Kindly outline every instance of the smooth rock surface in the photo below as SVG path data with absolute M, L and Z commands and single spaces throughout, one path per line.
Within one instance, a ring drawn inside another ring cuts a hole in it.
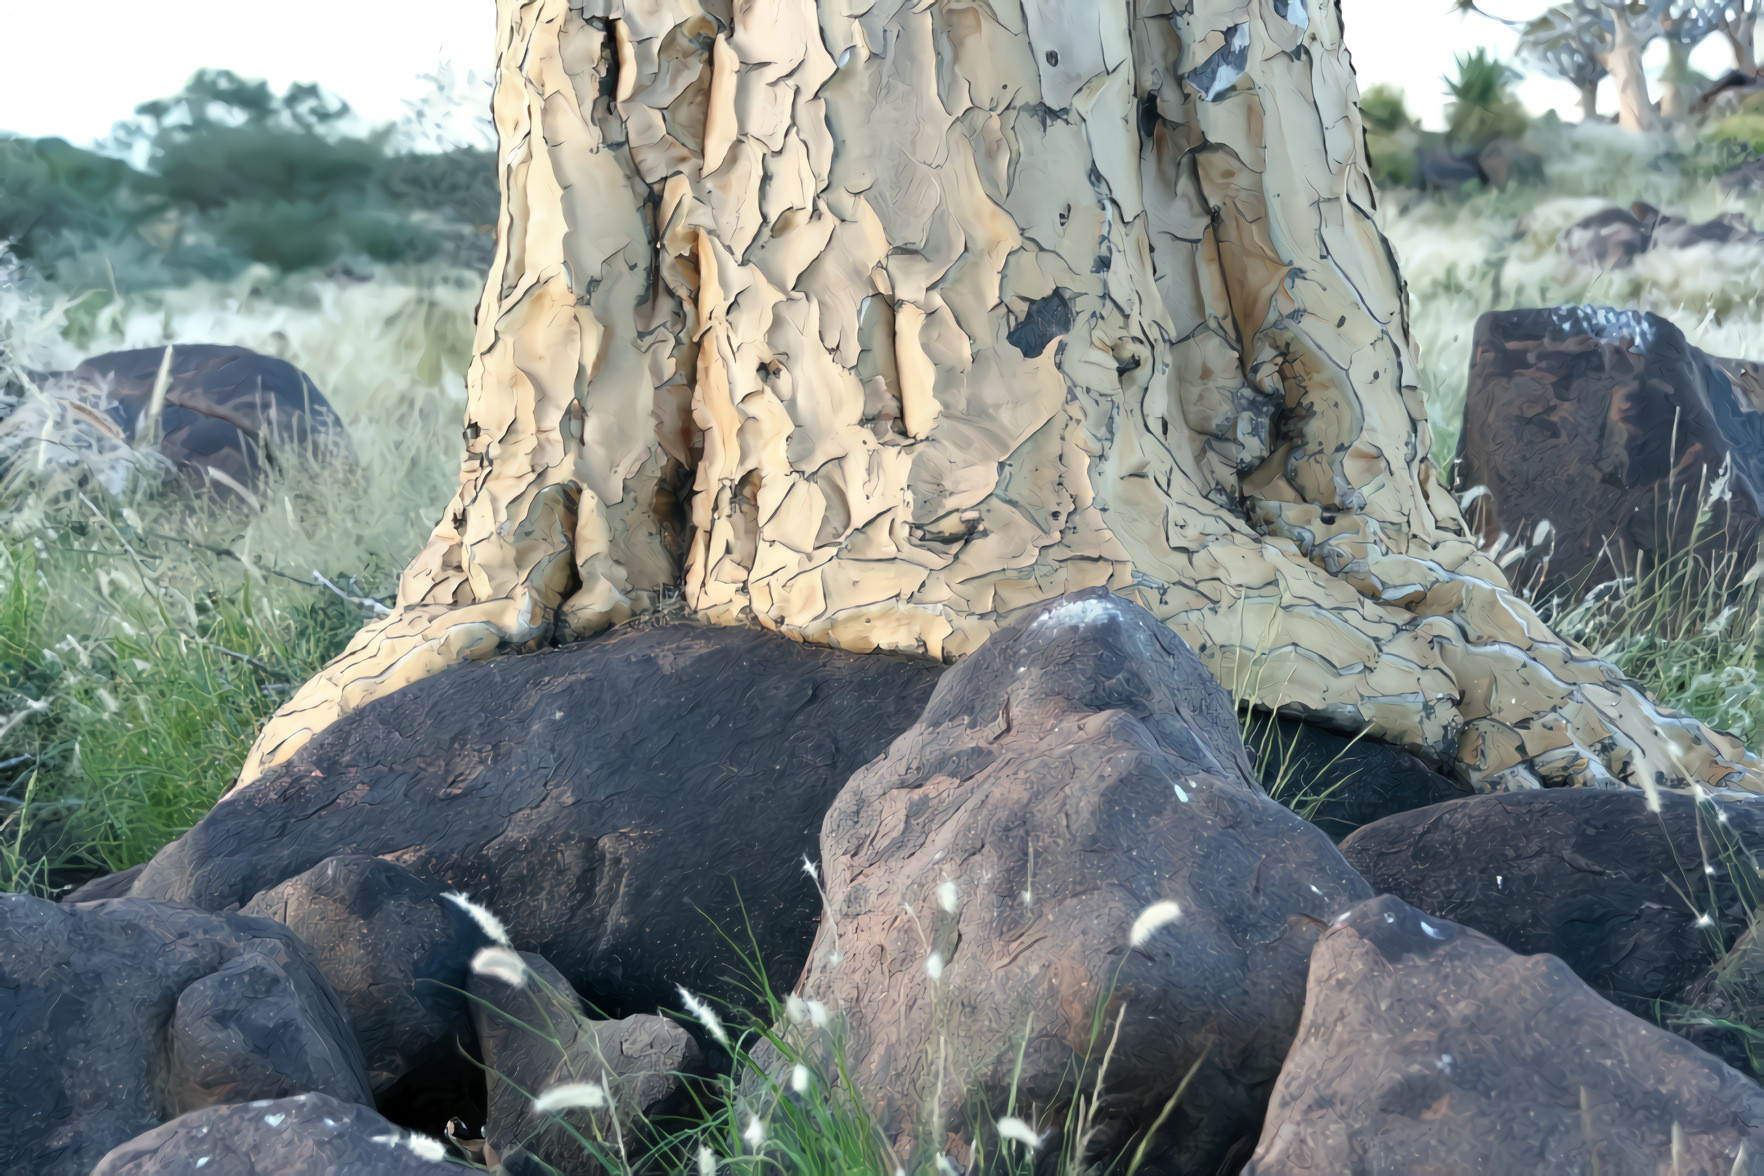
M 418 1067 L 454 1064 L 461 1044 L 474 1040 L 464 998 L 472 956 L 492 941 L 459 905 L 443 898 L 443 891 L 390 861 L 356 855 L 340 855 L 261 893 L 244 906 L 241 913 L 273 919 L 289 927 L 307 946 L 309 956 L 344 1003 L 364 1056 L 369 1082 L 377 1095 Z
M 1390 815 L 1469 795 L 1470 789 L 1438 773 L 1413 754 L 1366 735 L 1355 738 L 1309 722 L 1265 715 L 1252 718 L 1248 741 L 1259 779 L 1268 794 L 1321 828 L 1336 842 L 1359 828 Z
M 628 628 L 557 650 L 457 666 L 368 705 L 323 732 L 295 757 L 227 796 L 187 834 L 161 851 L 137 879 L 133 892 L 217 909 L 243 902 L 339 853 L 386 857 L 431 884 L 465 892 L 505 920 L 516 947 L 545 955 L 598 1010 L 611 1017 L 675 1006 L 675 986 L 748 1001 L 746 967 L 718 933 L 757 936 L 759 958 L 778 987 L 794 981 L 806 957 L 820 900 L 801 866 L 816 847 L 822 816 L 843 783 L 916 719 L 942 665 L 884 655 L 861 656 L 807 647 L 761 630 L 682 625 Z
M 821 833 L 829 911 L 798 992 L 841 1014 L 848 1071 L 900 1155 L 947 1150 L 966 1163 L 970 1124 L 1004 1113 L 1014 1084 L 1016 1113 L 1046 1131 L 1063 1123 L 1087 1052 L 1094 1075 L 1117 1018 L 1126 1014 L 1089 1151 L 1104 1157 L 1161 1111 L 1188 1067 L 1206 1055 L 1191 1087 L 1159 1136 L 1170 1171 L 1211 1171 L 1249 1141 L 1299 1019 L 1307 955 L 1328 920 L 1371 893 L 1322 832 L 1263 795 L 1243 751 L 1232 703 L 1181 639 L 1147 612 L 1098 588 L 1045 603 L 1013 620 L 944 676 L 918 724 L 845 786 Z M 928 1107 L 954 1139 L 915 1131 Z M 1131 943 L 1137 919 L 1177 907 Z
M 568 1176 L 598 1176 L 607 1169 L 572 1136 L 565 1123 L 586 1138 L 602 1141 L 607 1159 L 616 1156 L 622 1140 L 629 1156 L 639 1154 L 653 1124 L 665 1126 L 692 1108 L 681 1076 L 701 1072 L 704 1059 L 694 1038 L 675 1020 L 643 1013 L 616 1020 L 589 1020 L 578 994 L 544 958 L 524 952 L 527 974 L 525 983 L 518 988 L 489 975 L 471 976 L 472 1010 L 488 1074 L 487 1157 L 495 1157 L 509 1176 L 536 1176 L 554 1169 Z M 537 1114 L 527 1093 L 537 1096 L 556 1087 L 577 1082 L 598 1084 L 608 1093 L 608 1108 L 576 1108 L 554 1114 Z
M 1685 1041 L 1609 1004 L 1552 955 L 1519 956 L 1487 937 L 1383 895 L 1359 905 L 1323 935 L 1312 956 L 1304 1017 L 1245 1176 L 1312 1176 L 1323 1173 L 1425 1173 L 1434 1176 L 1535 1173 L 1541 1176 L 1665 1176 L 1741 1176 L 1764 1171 L 1758 1134 L 1764 1127 L 1764 1093 L 1756 1083 Z
M 224 495 L 252 486 L 265 463 L 296 448 L 330 460 L 353 457 L 343 423 L 310 378 L 291 363 L 241 347 L 210 344 L 184 344 L 173 347 L 157 432 L 159 450 L 195 484 L 213 484 Z M 84 361 L 65 377 L 99 394 L 106 412 L 126 437 L 135 438 L 151 405 L 166 349 L 154 347 L 100 354 Z
M 1552 789 L 1481 795 L 1393 816 L 1360 829 L 1341 842 L 1341 851 L 1371 885 L 1433 915 L 1471 927 L 1521 954 L 1555 954 L 1600 994 L 1638 1015 L 1651 1016 L 1655 1001 L 1672 999 L 1713 963 L 1719 943 L 1729 943 L 1746 928 L 1748 911 L 1733 871 L 1751 871 L 1749 851 L 1764 849 L 1764 807 L 1748 802 L 1699 805 L 1684 794 L 1662 793 L 1657 814 L 1639 790 Z
M 440 1145 L 434 1140 L 416 1140 L 369 1108 L 317 1093 L 281 1099 L 215 1106 L 186 1114 L 113 1149 L 92 1171 L 92 1176 L 316 1176 L 455 1176 L 467 1169 L 432 1156 Z
M 221 1101 L 279 1096 L 304 1088 L 360 1103 L 370 1098 L 360 1056 L 341 1005 L 292 932 L 272 921 L 128 898 L 62 905 L 20 894 L 0 894 L 0 1155 L 0 1172 L 10 1176 L 84 1176 L 108 1150 L 174 1116 Z

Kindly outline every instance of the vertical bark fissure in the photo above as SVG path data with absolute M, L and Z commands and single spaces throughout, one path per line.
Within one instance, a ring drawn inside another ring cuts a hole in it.
M 723 624 L 753 619 L 798 640 L 953 657 L 972 649 L 1009 613 L 1063 591 L 1100 584 L 1135 596 L 1183 635 L 1231 690 L 1413 747 L 1482 784 L 1739 781 L 1749 773 L 1732 741 L 1658 711 L 1611 667 L 1551 635 L 1481 553 L 1434 477 L 1402 282 L 1379 228 L 1337 5 L 1312 1 L 1302 22 L 1272 0 L 880 1 L 854 17 L 810 1 L 500 0 L 503 53 L 497 100 L 506 208 L 470 379 L 474 423 L 460 496 L 405 578 L 396 615 L 369 628 L 265 730 L 246 773 L 284 756 L 335 715 L 454 660 L 586 635 L 646 607 L 675 584 L 699 615 Z M 668 521 L 686 475 L 691 538 L 682 567 Z

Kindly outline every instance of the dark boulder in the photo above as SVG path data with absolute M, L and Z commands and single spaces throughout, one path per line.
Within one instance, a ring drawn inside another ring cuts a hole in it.
M 216 909 L 243 902 L 337 854 L 386 856 L 429 883 L 464 891 L 506 920 L 515 947 L 544 954 L 601 1012 L 614 1017 L 674 1005 L 677 983 L 740 1002 L 752 1001 L 746 964 L 718 928 L 747 948 L 750 930 L 769 977 L 784 985 L 801 972 L 820 903 L 801 861 L 816 848 L 821 819 L 842 783 L 914 721 L 943 667 L 935 662 L 810 648 L 763 630 L 682 625 L 623 629 L 562 649 L 456 666 L 368 704 L 320 733 L 296 755 L 227 797 L 186 835 L 162 850 L 137 879 L 134 893 Z
M 1626 209 L 1610 207 L 1579 221 L 1562 235 L 1561 247 L 1569 257 L 1580 264 L 1607 271 L 1630 266 L 1640 254 L 1651 250 L 1688 248 L 1699 245 L 1756 244 L 1761 238 L 1743 218 L 1729 214 L 1698 224 L 1668 215 L 1650 204 L 1636 202 Z
M 1387 894 L 1360 904 L 1323 935 L 1311 959 L 1303 1022 L 1283 1070 L 1246 1176 L 1292 1176 L 1339 1172 L 1482 1176 L 1490 1173 L 1719 1176 L 1763 1171 L 1764 1092 L 1754 1082 L 1694 1046 L 1607 1003 L 1551 955 L 1520 956 L 1475 931 L 1432 917 Z
M 1375 889 L 1387 892 L 1432 915 L 1452 920 L 1490 936 L 1517 953 L 1556 955 L 1600 994 L 1638 1015 L 1655 1016 L 1655 1002 L 1672 999 L 1714 962 L 1720 947 L 1743 931 L 1750 909 L 1745 895 L 1758 896 L 1749 851 L 1764 848 L 1764 807 L 1748 802 L 1698 803 L 1683 794 L 1663 793 L 1657 814 L 1638 791 L 1565 788 L 1539 791 L 1486 794 L 1390 817 L 1357 831 L 1341 843 L 1341 851 Z
M 361 1103 L 370 1097 L 359 1054 L 340 1004 L 291 931 L 267 920 L 127 898 L 61 905 L 19 894 L 0 894 L 0 1108 L 0 1174 L 85 1174 L 108 1150 L 174 1116 L 221 1101 L 280 1096 L 305 1089 Z
M 1417 157 L 1417 179 L 1422 189 L 1456 194 L 1471 185 L 1480 185 L 1485 179 L 1475 160 L 1457 157 L 1443 147 L 1422 151 Z
M 1745 365 L 1711 358 L 1688 343 L 1679 328 L 1653 314 L 1573 306 L 1485 313 L 1476 328 L 1458 457 L 1458 486 L 1476 495 L 1466 511 L 1515 583 L 1549 591 L 1631 575 L 1637 562 L 1689 550 L 1695 532 L 1706 559 L 1748 550 L 1757 537 L 1760 495 L 1764 493 L 1764 421 Z M 1713 493 L 1712 519 L 1696 532 L 1699 510 Z
M 72 903 L 127 896 L 136 878 L 144 867 L 143 863 L 122 870 L 88 879 L 58 899 L 64 903 Z
M 472 975 L 469 989 L 489 1087 L 485 1159 L 509 1176 L 535 1176 L 554 1171 L 570 1176 L 597 1176 L 609 1169 L 575 1137 L 597 1140 L 607 1160 L 617 1156 L 622 1143 L 627 1155 L 639 1154 L 659 1130 L 682 1123 L 693 1105 L 682 1076 L 701 1072 L 704 1060 L 694 1038 L 675 1020 L 643 1013 L 616 1020 L 589 1020 L 581 1000 L 565 978 L 540 956 L 523 952 L 523 980 L 517 985 L 490 974 Z M 606 1094 L 606 1106 L 587 1106 L 592 1099 L 571 1099 L 573 1105 L 546 1112 L 535 1111 L 534 1099 L 576 1083 L 594 1085 Z
M 1366 735 L 1348 736 L 1307 721 L 1261 715 L 1252 718 L 1247 740 L 1259 779 L 1268 794 L 1321 828 L 1337 843 L 1356 829 L 1390 815 L 1469 795 L 1469 789 L 1434 771 L 1412 753 Z
M 1764 1078 L 1764 1041 L 1756 1035 L 1764 1026 L 1764 945 L 1759 944 L 1755 923 L 1726 945 L 1708 969 L 1663 1009 L 1667 1026 L 1742 1072 Z
M 308 376 L 293 364 L 240 347 L 206 344 L 174 345 L 156 431 L 159 450 L 196 484 L 218 483 L 223 493 L 251 487 L 264 465 L 296 449 L 331 460 L 351 458 L 352 452 L 342 421 Z M 86 360 L 64 377 L 92 394 L 127 439 L 139 436 L 164 364 L 164 346 L 100 354 Z
M 1542 156 L 1512 139 L 1501 137 L 1487 144 L 1477 153 L 1475 164 L 1484 180 L 1496 188 L 1504 190 L 1516 184 L 1541 182 L 1544 175 Z
M 442 897 L 443 891 L 389 860 L 347 855 L 327 859 L 317 866 L 255 896 L 241 913 L 273 919 L 289 927 L 307 945 L 309 956 L 344 1003 L 364 1056 L 370 1084 L 377 1096 L 411 1071 L 461 1063 L 460 1045 L 473 1039 L 464 995 L 472 956 L 491 941 L 459 905 Z
M 1211 1171 L 1250 1140 L 1299 1019 L 1307 954 L 1328 921 L 1371 892 L 1321 832 L 1263 794 L 1245 754 L 1232 702 L 1182 640 L 1146 611 L 1097 588 L 1044 603 L 1003 627 L 943 677 L 917 725 L 847 784 L 825 819 L 821 841 L 829 910 L 798 992 L 840 1012 L 847 1071 L 901 1155 L 945 1147 L 945 1136 L 913 1138 L 925 1112 L 958 1135 L 1014 1107 L 1041 1130 L 1058 1128 L 1082 1081 L 1092 1084 L 1116 1022 L 1126 1015 L 1086 1153 L 1101 1159 L 1158 1116 L 1191 1064 L 1200 1069 L 1159 1136 L 1175 1171 Z M 950 1144 L 964 1164 L 971 1138 Z
M 92 1171 L 92 1176 L 315 1176 L 455 1176 L 466 1169 L 445 1161 L 443 1146 L 436 1140 L 408 1135 L 369 1108 L 319 1094 L 307 1094 L 282 1099 L 216 1106 L 188 1113 L 115 1148 Z

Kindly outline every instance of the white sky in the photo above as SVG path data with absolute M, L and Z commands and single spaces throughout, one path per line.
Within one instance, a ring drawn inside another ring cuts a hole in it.
M 197 67 L 220 67 L 268 80 L 279 90 L 294 81 L 317 81 L 347 99 L 370 123 L 392 120 L 404 112 L 403 100 L 425 89 L 418 77 L 449 60 L 458 72 L 492 73 L 493 0 L 276 0 L 88 0 L 74 7 L 51 0 L 0 0 L 0 44 L 9 47 L 0 74 L 0 129 L 30 135 L 59 135 L 83 145 L 103 136 L 140 101 L 175 93 Z M 1363 88 L 1387 80 L 1406 89 L 1411 111 L 1438 126 L 1444 100 L 1442 76 L 1454 72 L 1453 55 L 1483 45 L 1510 55 L 1514 35 L 1491 20 L 1450 12 L 1450 0 L 1342 0 L 1347 36 Z M 1577 119 L 1577 94 L 1565 84 L 1530 78 L 1519 92 L 1535 110 L 1554 106 Z M 1695 63 L 1711 76 L 1732 63 L 1718 36 L 1700 50 Z M 1544 0 L 1487 0 L 1488 6 L 1509 16 L 1534 15 Z M 1614 107 L 1607 85 L 1601 108 Z

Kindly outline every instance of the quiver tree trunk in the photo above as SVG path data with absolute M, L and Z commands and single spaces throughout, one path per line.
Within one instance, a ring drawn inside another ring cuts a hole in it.
M 1755 75 L 1759 72 L 1756 56 L 1756 23 L 1761 0 L 1735 0 L 1726 7 L 1719 25 L 1735 56 L 1737 69 Z
M 1102 584 L 1134 597 L 1178 630 L 1239 696 L 1405 744 L 1481 784 L 1750 782 L 1735 742 L 1657 709 L 1610 666 L 1551 634 L 1479 550 L 1433 470 L 1402 281 L 1376 222 L 1353 80 L 1335 4 L 1308 0 L 930 0 L 882 0 L 856 16 L 811 0 L 499 1 L 500 73 L 495 99 L 504 199 L 497 254 L 479 313 L 460 492 L 402 582 L 395 614 L 370 626 L 270 722 L 245 773 L 281 759 L 341 712 L 455 661 L 584 637 L 675 594 L 712 622 L 757 621 L 796 639 L 858 650 L 915 650 L 948 660 L 974 648 L 1011 611 L 1070 589 Z
M 1649 93 L 1643 60 L 1644 40 L 1637 31 L 1627 10 L 1620 6 L 1607 6 L 1613 25 L 1610 48 L 1601 55 L 1601 62 L 1611 76 L 1617 97 L 1619 126 L 1629 131 L 1655 131 L 1660 129 L 1660 122 Z

